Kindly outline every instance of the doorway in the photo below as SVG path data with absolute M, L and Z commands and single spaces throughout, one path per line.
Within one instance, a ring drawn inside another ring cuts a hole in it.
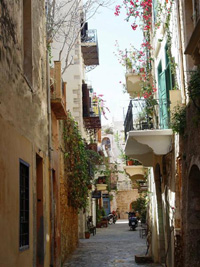
M 162 176 L 160 170 L 160 166 L 161 165 L 157 164 L 155 170 L 155 182 L 156 190 L 157 204 L 158 222 L 158 241 L 159 253 L 160 261 L 161 263 L 165 263 L 165 244 L 164 227 L 163 222 L 164 222 L 163 217 L 163 213 L 162 194 L 162 186 L 161 188 L 162 182 Z
M 37 204 L 36 202 L 37 212 L 37 245 L 36 243 L 37 249 L 37 267 L 44 266 L 44 225 L 43 206 L 43 160 L 37 153 L 36 156 L 36 181 L 37 183 L 36 190 L 37 188 L 36 197 Z
M 193 165 L 190 171 L 189 177 L 188 180 L 187 213 L 186 222 L 187 227 L 186 230 L 186 261 L 191 266 L 195 267 L 200 266 L 200 171 L 197 165 Z

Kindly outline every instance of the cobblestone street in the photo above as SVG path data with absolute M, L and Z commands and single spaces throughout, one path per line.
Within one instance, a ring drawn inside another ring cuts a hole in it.
M 129 231 L 128 220 L 118 220 L 116 224 L 111 225 L 107 228 L 98 228 L 95 236 L 90 236 L 90 239 L 84 239 L 80 240 L 79 248 L 75 252 L 72 256 L 64 265 L 64 267 L 87 266 L 88 267 L 102 267 L 104 266 L 109 267 L 117 266 L 115 267 L 128 266 L 139 266 L 143 267 L 147 266 L 151 267 L 156 266 L 161 266 L 154 264 L 139 264 L 135 263 L 135 255 L 144 255 L 146 252 L 146 239 L 139 238 L 139 226 L 136 231 Z

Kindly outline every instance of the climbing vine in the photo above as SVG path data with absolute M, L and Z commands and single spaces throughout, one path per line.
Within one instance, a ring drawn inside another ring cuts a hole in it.
M 197 70 L 193 71 L 190 72 L 190 80 L 188 84 L 188 92 L 189 96 L 193 102 L 194 105 L 200 113 L 200 106 L 199 102 L 200 98 L 200 89 L 199 91 L 200 85 L 200 67 L 198 67 Z
M 68 197 L 70 205 L 74 207 L 79 209 L 87 207 L 88 187 L 91 183 L 93 178 L 94 173 L 96 169 L 96 164 L 100 162 L 101 158 L 99 154 L 94 151 L 87 150 L 87 145 L 82 137 L 80 132 L 78 128 L 78 125 L 72 117 L 68 111 L 68 118 L 64 122 L 64 131 L 63 129 L 64 145 L 65 169 L 67 173 L 68 193 Z

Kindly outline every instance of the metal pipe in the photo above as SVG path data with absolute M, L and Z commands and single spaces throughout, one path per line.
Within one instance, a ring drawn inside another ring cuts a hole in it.
M 54 238 L 55 240 L 54 231 L 54 212 L 53 193 L 53 183 L 52 164 L 52 130 L 51 111 L 51 102 L 50 83 L 50 76 L 49 59 L 48 50 L 46 53 L 46 59 L 47 83 L 47 102 L 48 122 L 48 141 L 49 163 L 49 167 L 50 175 L 49 173 L 50 181 L 50 216 L 51 230 L 50 237 L 51 235 L 50 244 L 50 248 L 51 252 L 50 259 L 50 266 L 53 267 L 54 265 Z

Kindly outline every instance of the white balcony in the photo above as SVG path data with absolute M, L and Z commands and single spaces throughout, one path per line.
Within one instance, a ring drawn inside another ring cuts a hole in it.
M 148 167 L 153 166 L 154 162 L 154 155 L 164 155 L 168 153 L 171 149 L 172 137 L 173 133 L 171 129 L 164 129 L 162 130 L 145 130 L 131 131 L 128 133 L 125 148 L 125 153 L 126 155 L 138 160 L 145 166 Z
M 98 191 L 103 191 L 107 190 L 107 184 L 96 184 L 97 190 Z
M 138 166 L 132 165 L 134 166 L 125 166 L 124 168 L 125 172 L 129 175 L 130 178 L 133 183 L 137 181 L 145 181 L 146 178 L 145 178 L 148 171 L 148 169 L 141 165 L 136 165 Z
M 134 97 L 138 95 L 138 94 L 141 90 L 141 84 L 140 75 L 136 73 L 127 73 L 126 76 L 126 87 L 128 94 L 129 92 L 130 97 Z

